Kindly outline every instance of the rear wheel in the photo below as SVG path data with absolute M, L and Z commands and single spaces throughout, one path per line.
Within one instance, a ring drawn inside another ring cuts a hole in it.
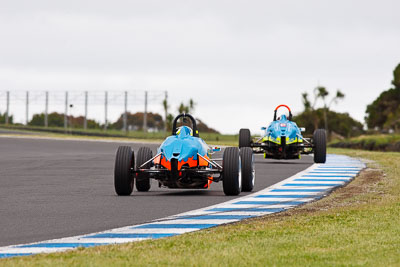
M 153 157 L 151 149 L 147 147 L 140 147 L 138 151 L 136 161 L 136 168 L 138 171 L 139 167 L 142 169 L 148 169 L 150 168 L 152 163 L 150 162 L 141 167 L 141 165 L 148 161 Z M 135 181 L 136 189 L 141 192 L 148 192 L 151 186 L 151 182 L 149 177 L 149 173 L 144 173 L 138 172 Z
M 114 182 L 115 190 L 118 195 L 122 195 L 126 196 L 131 194 L 133 190 L 133 178 L 131 170 L 134 166 L 134 154 L 131 147 L 125 146 L 120 146 L 117 151 L 116 156 L 114 172 Z
M 254 157 L 252 149 L 248 147 L 244 147 L 240 149 L 241 170 L 242 180 L 242 191 L 245 192 L 250 192 L 253 190 L 254 186 L 255 178 L 255 174 Z
M 314 148 L 314 162 L 317 163 L 325 163 L 326 161 L 326 141 L 327 143 L 326 137 L 326 133 L 324 129 L 318 129 L 314 132 L 313 136 Z
M 251 137 L 250 130 L 248 129 L 240 129 L 239 134 L 239 148 L 246 147 L 250 147 L 251 145 Z
M 225 195 L 239 195 L 241 191 L 241 165 L 239 153 L 239 149 L 235 147 L 229 147 L 225 149 L 223 156 L 223 188 Z

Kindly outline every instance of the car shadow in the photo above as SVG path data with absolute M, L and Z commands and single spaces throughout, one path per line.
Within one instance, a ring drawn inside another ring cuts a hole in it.
M 198 196 L 209 195 L 210 191 L 206 190 L 188 190 L 184 191 L 168 192 L 163 192 L 162 196 Z M 173 190 L 172 188 L 171 190 Z
M 314 163 L 312 162 L 301 162 L 285 161 L 255 161 L 256 164 L 260 164 L 273 165 L 294 165 L 292 164 L 301 165 L 309 165 Z
M 171 191 L 158 190 L 160 191 L 155 190 L 151 190 L 148 192 L 139 192 L 135 191 L 129 196 L 121 196 L 113 195 L 116 197 L 151 197 L 161 196 L 166 197 L 177 197 L 182 196 L 180 197 L 189 196 L 201 196 L 208 197 L 213 196 L 213 197 L 217 196 L 221 196 L 221 197 L 225 196 L 223 192 L 218 190 L 217 191 L 205 190 L 193 190 L 187 189 L 189 190 Z M 175 189 L 170 189 L 173 190 Z

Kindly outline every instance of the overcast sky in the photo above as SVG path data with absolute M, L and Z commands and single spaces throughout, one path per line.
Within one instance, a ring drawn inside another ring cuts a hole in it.
M 332 107 L 335 111 L 348 112 L 355 118 L 363 122 L 366 106 L 384 90 L 389 89 L 393 70 L 400 61 L 400 1 L 341 0 L 289 1 L 147 1 L 105 1 L 101 0 L 89 1 L 45 1 L 0 1 L 0 90 L 168 90 L 172 112 L 180 102 L 193 98 L 197 104 L 194 115 L 223 133 L 234 133 L 244 126 L 256 131 L 271 121 L 273 109 L 279 104 L 288 104 L 295 113 L 302 111 L 301 92 L 311 92 L 318 85 L 326 86 L 333 94 L 339 88 L 346 96 L 345 100 Z M 4 97 L 0 101 L 0 111 L 4 111 Z M 102 120 L 103 115 L 94 114 L 95 119 Z M 23 110 L 12 110 L 16 115 Z M 113 119 L 120 114 L 109 114 Z

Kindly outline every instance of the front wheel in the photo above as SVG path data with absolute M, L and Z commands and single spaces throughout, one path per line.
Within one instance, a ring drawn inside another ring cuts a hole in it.
M 152 151 L 147 147 L 140 147 L 137 154 L 136 165 L 136 169 L 139 170 L 139 168 L 144 169 L 150 169 L 152 163 L 150 162 L 144 165 L 143 164 L 150 160 L 153 156 L 152 155 Z M 151 182 L 149 177 L 149 173 L 144 173 L 138 172 L 135 180 L 136 190 L 142 192 L 148 192 L 151 186 Z
M 240 129 L 239 134 L 239 148 L 246 147 L 250 147 L 251 145 L 251 137 L 250 130 L 248 129 Z
M 241 174 L 241 165 L 239 153 L 239 149 L 235 147 L 229 147 L 225 149 L 223 156 L 223 190 L 226 195 L 239 195 L 241 191 L 241 185 L 242 181 Z
M 117 151 L 116 155 L 114 173 L 114 182 L 115 190 L 118 195 L 126 196 L 131 194 L 133 190 L 133 182 L 132 169 L 134 166 L 134 153 L 130 147 L 126 146 L 120 146 Z
M 317 163 L 325 163 L 326 161 L 326 133 L 324 129 L 318 129 L 314 132 L 313 136 L 314 148 L 314 162 Z
M 242 191 L 245 192 L 250 192 L 252 191 L 254 187 L 255 177 L 255 168 L 254 157 L 252 149 L 248 147 L 244 147 L 240 149 L 241 170 L 242 180 Z

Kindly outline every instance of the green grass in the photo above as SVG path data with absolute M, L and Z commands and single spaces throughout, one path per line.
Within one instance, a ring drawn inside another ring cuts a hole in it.
M 18 131 L 25 131 L 30 133 L 39 135 L 44 137 L 48 136 L 53 137 L 73 137 L 97 139 L 101 138 L 102 139 L 135 140 L 158 142 L 162 142 L 166 137 L 170 135 L 170 132 L 152 132 L 134 131 L 130 131 L 126 134 L 122 131 L 113 129 L 105 131 L 102 129 L 89 129 L 85 130 L 81 129 L 68 129 L 68 131 L 61 127 L 49 127 L 47 128 L 34 126 L 14 125 L 0 125 L 0 128 Z M 238 146 L 238 135 L 228 135 L 213 133 L 200 133 L 200 137 L 208 143 L 218 145 Z
M 338 189 L 326 198 L 286 212 L 224 226 L 164 239 L 118 245 L 105 246 L 46 255 L 38 255 L 0 260 L 0 265 L 15 266 L 51 266 L 55 265 L 96 266 L 116 265 L 121 266 L 156 266 L 160 265 L 181 266 L 340 266 L 400 266 L 400 180 L 399 176 L 400 164 L 400 153 L 389 153 L 331 149 L 330 152 L 350 155 L 376 161 L 369 164 L 370 168 L 348 186 Z
M 378 144 L 393 143 L 400 141 L 400 134 L 376 134 L 374 135 L 363 135 L 350 139 L 350 141 L 355 142 L 359 142 L 363 140 L 373 140 L 377 142 Z
M 390 150 L 399 151 L 398 149 L 393 147 L 396 143 L 400 143 L 400 134 L 376 134 L 374 135 L 363 135 L 356 137 L 348 139 L 342 140 L 336 140 L 331 142 L 330 145 L 334 147 L 340 145 L 347 145 L 347 147 L 363 149 L 372 150 L 382 150 L 380 151 Z M 400 144 L 399 147 L 400 149 Z

